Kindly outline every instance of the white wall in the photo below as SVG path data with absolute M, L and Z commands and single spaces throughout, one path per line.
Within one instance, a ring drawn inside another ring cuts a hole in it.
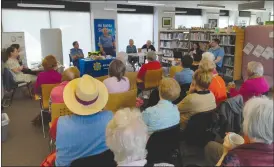
M 93 52 L 95 50 L 95 46 L 94 27 L 94 19 L 114 19 L 115 21 L 115 29 L 116 35 L 115 33 L 116 44 L 116 48 L 118 48 L 118 34 L 117 17 L 117 11 L 105 11 L 104 9 L 105 7 L 110 8 L 117 8 L 117 4 L 108 3 L 110 4 L 108 4 L 103 2 L 101 3 L 97 2 L 95 3 L 91 2 L 91 23 L 92 41 L 92 48 Z
M 171 17 L 172 21 L 172 25 L 171 28 L 174 29 L 175 27 L 175 13 L 164 13 L 164 11 L 175 11 L 175 7 L 154 7 L 154 41 L 153 39 L 154 45 L 156 50 L 158 50 L 159 34 L 160 31 L 162 30 L 166 30 L 169 28 L 163 28 L 162 25 L 162 18 L 165 17 Z
M 215 19 L 219 20 L 219 14 L 209 14 L 212 13 L 218 13 L 221 11 L 218 9 L 202 9 L 202 13 L 203 25 L 206 24 L 208 24 L 208 20 L 211 19 Z M 217 24 L 218 26 L 218 23 Z

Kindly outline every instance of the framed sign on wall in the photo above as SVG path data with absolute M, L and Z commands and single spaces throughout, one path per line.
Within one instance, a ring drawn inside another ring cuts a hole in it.
M 172 27 L 172 18 L 170 17 L 163 17 L 162 20 L 162 27 L 164 28 L 168 28 Z

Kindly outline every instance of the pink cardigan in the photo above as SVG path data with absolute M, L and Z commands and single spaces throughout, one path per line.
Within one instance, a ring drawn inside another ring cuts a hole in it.
M 51 99 L 51 103 L 64 103 L 63 96 L 63 92 L 65 87 L 69 82 L 70 81 L 65 81 L 63 82 L 59 85 L 52 89 L 50 97 Z
M 61 82 L 62 76 L 60 73 L 55 70 L 50 70 L 48 71 L 40 72 L 38 76 L 36 81 L 34 90 L 36 94 L 40 94 L 41 92 L 41 85 L 44 84 L 56 84 Z
M 244 102 L 245 102 L 249 99 L 254 96 L 258 96 L 269 91 L 269 86 L 267 82 L 264 77 L 259 77 L 261 78 L 255 78 L 247 79 L 242 85 L 239 90 L 234 89 L 236 88 L 231 88 L 230 91 L 230 96 L 233 97 L 239 94 L 243 96 Z

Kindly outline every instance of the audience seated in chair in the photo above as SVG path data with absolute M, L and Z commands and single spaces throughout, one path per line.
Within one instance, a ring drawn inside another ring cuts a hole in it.
M 230 96 L 233 97 L 239 94 L 243 96 L 244 102 L 245 102 L 250 98 L 254 96 L 258 96 L 263 95 L 263 94 L 268 92 L 269 90 L 269 86 L 263 75 L 264 71 L 263 65 L 259 62 L 251 61 L 253 62 L 249 62 L 247 68 L 248 79 L 243 83 L 239 90 L 236 90 L 235 88 L 235 84 L 230 83 L 228 86 L 228 87 L 230 90 Z
M 182 71 L 175 74 L 175 78 L 176 80 L 180 85 L 190 83 L 192 82 L 192 77 L 194 73 L 191 69 L 191 68 L 193 61 L 192 57 L 188 55 L 186 55 L 181 58 L 181 62 L 183 69 Z
M 212 72 L 204 71 L 203 71 L 199 69 L 194 73 L 192 82 L 189 90 L 189 94 L 178 104 L 178 108 L 180 112 L 180 116 L 181 128 L 183 129 L 185 128 L 188 121 L 191 116 L 201 112 L 212 110 L 216 108 L 216 104 L 214 95 L 208 89 L 212 79 Z
M 60 117 L 54 121 L 50 130 L 51 137 L 56 140 L 56 160 L 55 162 L 56 166 L 69 166 L 74 160 L 86 157 L 97 155 L 102 153 L 108 150 L 108 147 L 106 145 L 106 138 L 105 134 L 107 125 L 113 116 L 112 112 L 108 111 L 102 110 L 105 106 L 108 100 L 108 91 L 104 84 L 101 82 L 88 75 L 84 75 L 80 78 L 74 79 L 68 83 L 64 89 L 63 98 L 64 98 L 64 102 L 68 108 L 75 115 L 68 116 L 64 116 Z
M 148 127 L 148 133 L 152 133 L 159 130 L 168 128 L 173 126 L 179 123 L 180 119 L 180 114 L 176 105 L 172 104 L 172 101 L 176 100 L 179 97 L 180 93 L 180 87 L 178 83 L 174 79 L 170 78 L 166 78 L 161 81 L 159 88 L 159 94 L 160 100 L 157 105 L 147 108 L 142 114 L 143 119 L 146 124 Z
M 80 73 L 77 67 L 71 67 L 67 69 L 62 73 L 62 82 L 57 86 L 52 89 L 50 96 L 49 112 L 51 112 L 51 103 L 64 103 L 63 94 L 65 86 L 72 80 L 73 80 L 80 77 Z
M 148 52 L 147 55 L 147 59 L 148 63 L 147 64 L 143 64 L 141 67 L 141 68 L 138 73 L 137 78 L 138 88 L 139 86 L 142 90 L 144 87 L 144 83 L 146 72 L 149 70 L 156 70 L 161 69 L 161 65 L 159 61 L 156 60 L 156 56 L 155 52 Z
M 118 110 L 115 114 L 113 118 L 107 126 L 106 133 L 106 141 L 107 145 L 114 154 L 114 158 L 118 166 L 144 166 L 148 164 L 146 159 L 147 153 L 146 146 L 148 138 L 148 134 L 147 127 L 144 122 L 141 114 L 139 109 L 133 108 L 134 109 L 127 108 L 123 108 L 125 109 Z
M 193 54 L 193 64 L 192 62 L 191 70 L 193 70 L 195 72 L 199 67 L 200 62 L 202 58 L 202 54 L 200 53 L 196 53 L 198 54 Z
M 206 158 L 211 165 L 224 166 L 274 166 L 273 159 L 274 155 L 273 148 L 273 101 L 265 97 L 254 97 L 247 101 L 245 104 L 243 111 L 244 122 L 243 123 L 243 131 L 245 142 L 246 143 L 234 148 L 233 145 L 229 144 L 228 138 L 229 132 L 225 139 L 223 145 L 219 143 L 215 142 L 209 142 L 205 148 L 205 154 Z
M 214 94 L 217 106 L 223 101 L 225 101 L 227 98 L 227 91 L 226 87 L 225 82 L 221 76 L 219 76 L 216 70 L 216 63 L 215 65 L 214 61 L 211 61 L 208 59 L 204 59 L 200 62 L 199 69 L 203 71 L 207 71 L 213 74 L 213 77 L 209 87 L 209 90 Z M 210 52 L 209 56 L 211 54 Z
M 125 66 L 122 61 L 116 59 L 111 62 L 109 68 L 109 78 L 105 79 L 103 82 L 107 88 L 109 93 L 120 93 L 128 91 L 130 88 L 130 82 L 128 78 L 126 77 L 125 76 L 125 70 L 126 70 Z
M 44 71 L 39 73 L 39 74 L 36 81 L 35 88 L 35 93 L 37 94 L 41 94 L 41 85 L 44 84 L 53 84 L 60 83 L 62 78 L 62 76 L 59 72 L 55 71 L 57 70 L 57 62 L 56 58 L 52 55 L 47 55 L 43 60 L 42 65 L 44 69 Z

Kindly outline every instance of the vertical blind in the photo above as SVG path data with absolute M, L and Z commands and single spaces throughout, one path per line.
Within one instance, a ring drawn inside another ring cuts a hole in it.
M 129 42 L 129 39 L 133 39 L 136 46 L 136 48 L 140 48 L 145 44 L 147 40 L 153 40 L 153 15 L 151 14 L 119 14 L 118 12 L 117 16 L 118 34 L 118 47 L 119 45 L 118 51 L 126 51 L 126 48 Z
M 72 41 L 79 41 L 80 46 L 83 50 L 86 57 L 87 56 L 87 52 L 91 51 L 91 28 L 90 13 L 86 12 L 74 12 L 35 10 L 26 10 L 2 9 L 2 22 L 3 32 L 25 32 L 25 40 L 26 54 L 29 67 L 32 62 L 41 62 L 42 57 L 41 52 L 40 33 L 40 29 L 45 28 L 61 28 L 62 32 L 63 58 L 65 67 L 69 65 L 69 51 L 72 47 Z

